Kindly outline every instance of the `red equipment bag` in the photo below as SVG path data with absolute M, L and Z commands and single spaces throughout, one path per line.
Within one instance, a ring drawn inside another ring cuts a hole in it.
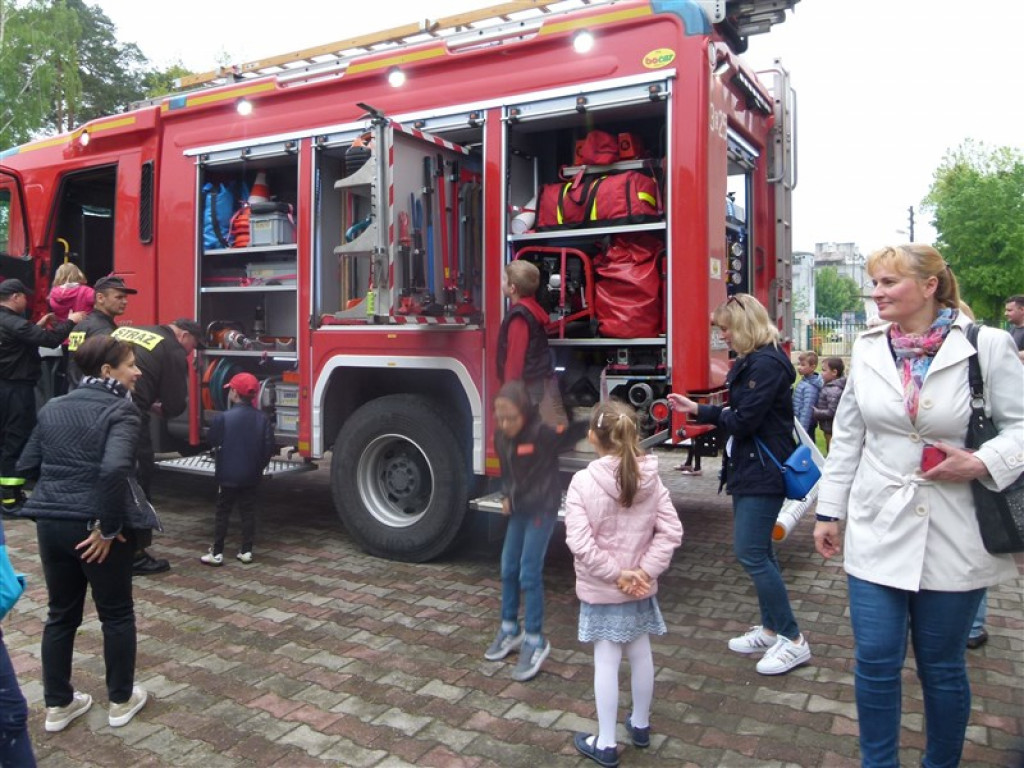
M 599 331 L 602 336 L 616 338 L 654 338 L 665 331 L 661 269 L 664 244 L 660 238 L 645 232 L 629 235 L 616 235 L 605 252 L 594 258 L 594 266 L 597 277 L 595 284 L 595 308 Z
M 661 220 L 664 214 L 658 181 L 652 176 L 639 171 L 631 170 L 619 173 L 598 177 L 589 186 L 589 199 L 586 209 L 587 224 L 591 226 L 604 226 L 626 224 L 635 224 Z
M 584 165 L 606 165 L 617 162 L 619 158 L 619 137 L 600 130 L 591 130 L 585 138 L 576 144 L 576 163 Z
M 580 184 L 570 181 L 543 185 L 538 198 L 535 227 L 539 231 L 563 229 L 584 226 L 585 216 L 590 190 L 593 180 L 584 180 Z

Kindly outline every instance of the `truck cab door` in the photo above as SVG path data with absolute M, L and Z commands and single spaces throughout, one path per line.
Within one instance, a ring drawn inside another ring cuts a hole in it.
M 15 170 L 0 166 L 0 274 L 5 278 L 22 277 L 22 272 L 30 273 L 30 247 L 31 239 L 21 177 Z

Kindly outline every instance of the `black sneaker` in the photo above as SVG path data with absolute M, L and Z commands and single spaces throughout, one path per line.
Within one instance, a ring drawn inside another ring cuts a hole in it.
M 164 572 L 170 569 L 169 561 L 165 559 L 157 559 L 144 551 L 136 557 L 133 563 L 133 575 L 152 575 Z

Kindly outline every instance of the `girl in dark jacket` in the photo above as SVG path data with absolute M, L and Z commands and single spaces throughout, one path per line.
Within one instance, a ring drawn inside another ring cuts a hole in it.
M 570 427 L 553 428 L 541 420 L 522 381 L 511 381 L 502 386 L 494 401 L 495 433 L 495 448 L 499 458 L 505 495 L 502 512 L 508 519 L 501 561 L 502 594 L 501 625 L 494 640 L 485 652 L 487 660 L 500 660 L 516 649 L 521 652 L 512 678 L 525 682 L 535 676 L 550 651 L 550 642 L 543 637 L 544 593 L 542 572 L 546 551 L 562 499 L 557 455 L 585 435 L 587 425 L 583 421 Z M 521 590 L 525 599 L 525 629 L 520 627 L 518 618 Z
M 772 544 L 772 531 L 785 497 L 785 486 L 781 472 L 759 447 L 754 439 L 758 437 L 781 462 L 797 447 L 793 438 L 794 420 L 791 389 L 796 373 L 788 357 L 778 346 L 778 332 L 759 300 L 747 294 L 735 294 L 713 312 L 713 320 L 738 356 L 727 377 L 729 407 L 699 404 L 679 394 L 668 395 L 673 408 L 696 416 L 697 422 L 714 424 L 728 436 L 723 472 L 728 492 L 733 496 L 735 555 L 754 583 L 760 607 L 761 623 L 728 643 L 730 650 L 747 654 L 764 653 L 756 668 L 761 675 L 781 674 L 810 660 L 810 649 L 795 620 Z
M 52 400 L 39 411 L 37 425 L 18 463 L 19 470 L 40 475 L 36 487 L 19 514 L 36 519 L 38 545 L 48 592 L 48 615 L 42 638 L 42 663 L 47 732 L 61 731 L 91 707 L 92 696 L 74 690 L 71 679 L 74 639 L 81 622 L 86 591 L 90 586 L 103 633 L 107 691 L 110 703 L 108 722 L 113 728 L 127 724 L 146 702 L 146 690 L 135 685 L 136 633 L 132 594 L 132 567 L 135 534 L 131 526 L 141 491 L 132 483 L 140 419 L 138 410 L 131 401 L 131 393 L 140 374 L 131 345 L 108 336 L 97 336 L 87 339 L 74 354 L 75 362 L 85 375 L 80 386 L 69 394 Z

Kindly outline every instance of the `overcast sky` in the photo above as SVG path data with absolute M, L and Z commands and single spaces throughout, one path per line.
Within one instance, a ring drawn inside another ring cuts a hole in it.
M 855 242 L 865 254 L 886 243 L 907 241 L 907 207 L 920 205 L 946 152 L 971 137 L 988 145 L 1024 148 L 1020 100 L 1019 36 L 1024 29 L 1024 1 L 1008 0 L 953 4 L 925 0 L 801 0 L 786 22 L 765 35 L 753 37 L 746 58 L 758 68 L 769 67 L 777 56 L 790 71 L 798 98 L 799 183 L 794 198 L 794 248 L 811 251 L 818 242 Z M 432 19 L 496 4 L 496 0 L 380 0 L 370 3 L 329 4 L 320 0 L 235 4 L 181 0 L 159 7 L 136 0 L 97 0 L 97 4 L 116 25 L 119 40 L 136 43 L 150 60 L 161 67 L 179 61 L 194 71 L 212 70 L 222 61 L 242 62 L 321 44 L 422 19 L 427 8 Z M 916 217 L 915 240 L 930 241 L 935 235 L 922 211 Z

